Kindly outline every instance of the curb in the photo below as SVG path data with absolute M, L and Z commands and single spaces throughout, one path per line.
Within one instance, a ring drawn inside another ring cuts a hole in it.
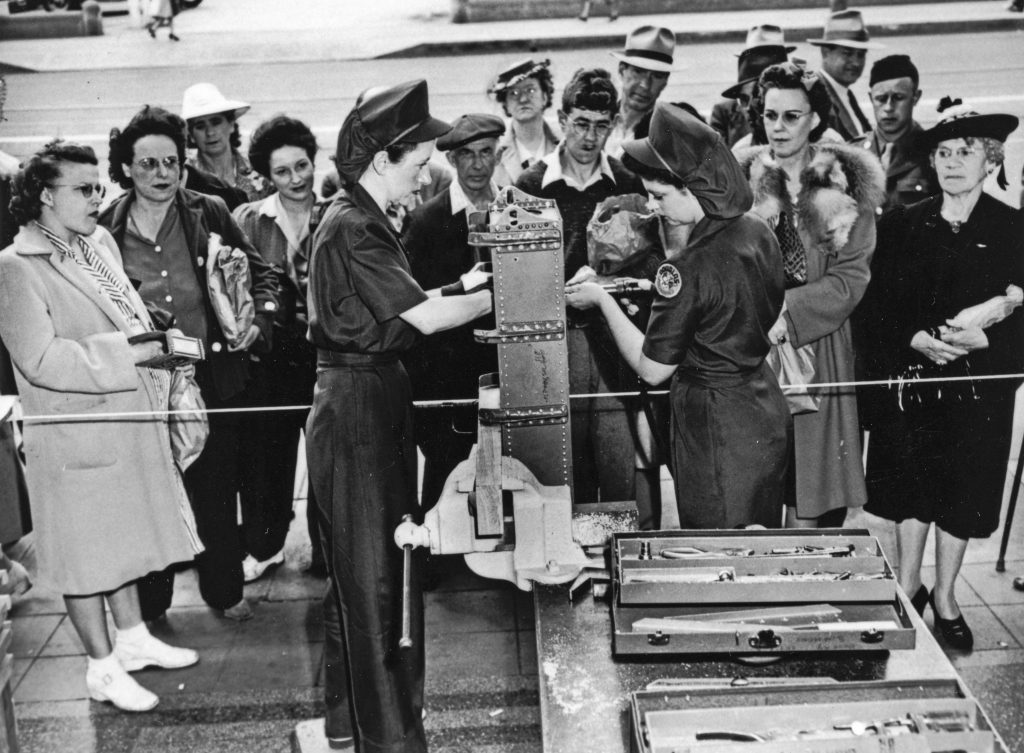
M 561 37 L 548 37 L 437 42 L 423 43 L 376 56 L 377 59 L 425 57 L 518 52 L 535 53 L 542 50 L 560 50 L 620 46 L 624 31 L 617 29 L 614 33 Z M 882 24 L 872 24 L 872 37 L 913 36 L 936 34 L 989 32 L 1024 30 L 1024 17 L 1015 15 L 1000 19 L 994 18 L 971 20 L 943 20 Z M 676 31 L 676 44 L 719 43 L 731 42 L 742 44 L 746 36 L 746 30 L 725 29 L 712 31 Z M 786 28 L 787 37 L 794 39 L 813 37 L 821 32 L 821 26 Z

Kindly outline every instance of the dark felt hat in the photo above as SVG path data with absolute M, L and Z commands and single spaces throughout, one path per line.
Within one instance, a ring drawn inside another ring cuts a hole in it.
M 640 163 L 653 168 L 668 171 L 677 177 L 698 200 L 702 208 L 709 217 L 724 219 L 740 216 L 751 208 L 753 199 L 748 181 L 731 151 L 717 132 L 693 115 L 682 108 L 659 101 L 654 108 L 648 138 L 624 142 L 622 146 L 625 152 Z
M 788 62 L 788 53 L 793 47 L 772 45 L 774 46 L 760 46 L 744 50 L 740 55 L 738 65 L 738 82 L 722 92 L 722 96 L 731 99 L 737 98 L 745 84 L 757 80 L 762 72 L 772 65 Z
M 503 120 L 495 115 L 472 113 L 463 115 L 452 122 L 450 131 L 438 139 L 437 148 L 441 151 L 450 151 L 477 140 L 487 138 L 497 138 L 504 134 L 506 128 Z
M 513 64 L 501 71 L 490 89 L 490 93 L 496 93 L 511 87 L 529 77 L 534 76 L 542 70 L 550 67 L 550 60 L 535 61 L 530 58 Z
M 939 109 L 942 114 L 938 124 L 920 134 L 920 142 L 927 148 L 931 148 L 946 140 L 970 137 L 985 137 L 1004 142 L 1010 133 L 1016 129 L 1019 124 L 1019 117 L 1009 114 L 979 114 L 973 107 L 959 99 L 953 100 L 945 96 L 939 104 Z
M 429 112 L 427 82 L 421 79 L 385 88 L 367 90 L 346 118 L 339 132 L 335 160 L 343 185 L 347 186 L 355 182 L 370 163 L 374 154 L 388 146 L 401 142 L 419 143 L 435 139 L 449 131 L 451 127 L 443 121 L 432 117 Z
M 871 69 L 869 80 L 869 86 L 873 86 L 879 82 L 902 78 L 909 78 L 914 81 L 916 86 L 919 81 L 919 73 L 917 68 L 907 55 L 898 54 L 884 57 L 874 63 Z
M 832 13 L 825 24 L 822 38 L 816 39 L 808 39 L 807 42 L 816 46 L 839 46 L 865 50 L 885 48 L 880 44 L 871 42 L 869 34 L 860 11 L 851 9 Z

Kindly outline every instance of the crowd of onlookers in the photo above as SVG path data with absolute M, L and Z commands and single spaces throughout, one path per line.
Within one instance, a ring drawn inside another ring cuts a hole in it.
M 706 119 L 691 104 L 661 99 L 677 63 L 674 33 L 644 25 L 628 33 L 614 72 L 599 67 L 577 70 L 557 95 L 549 61 L 529 59 L 504 68 L 487 89 L 502 113 L 465 113 L 436 142 L 451 169 L 424 162 L 422 188 L 387 203 L 386 214 L 422 290 L 441 288 L 487 258 L 467 238 L 504 185 L 556 201 L 563 220 L 565 277 L 571 284 L 625 277 L 657 278 L 711 227 L 685 218 L 685 196 L 700 195 L 703 217 L 733 219 L 749 209 L 751 228 L 768 228 L 780 267 L 779 312 L 758 329 L 778 381 L 804 385 L 762 436 L 782 452 L 768 474 L 715 477 L 717 458 L 737 449 L 710 434 L 688 450 L 666 403 L 649 399 L 638 380 L 673 374 L 623 356 L 615 328 L 590 304 L 569 309 L 567 337 L 570 393 L 590 396 L 572 402 L 571 437 L 575 501 L 636 500 L 642 528 L 661 527 L 661 465 L 674 475 L 682 527 L 730 527 L 752 523 L 805 527 L 842 525 L 848 510 L 866 509 L 897 524 L 900 582 L 920 612 L 931 603 L 941 635 L 953 646 L 969 649 L 973 639 L 955 601 L 954 584 L 969 539 L 991 535 L 998 526 L 1018 378 L 1024 364 L 1024 316 L 1018 308 L 1024 280 L 1024 227 L 1019 212 L 983 192 L 989 176 L 1006 187 L 1003 143 L 1018 124 L 1015 116 L 979 113 L 961 100 L 944 99 L 938 125 L 925 131 L 913 117 L 922 94 L 919 70 L 906 54 L 866 59 L 877 48 L 858 10 L 832 13 L 818 39 L 820 66 L 793 60 L 782 28 L 765 24 L 751 29 L 737 62 L 737 79 Z M 305 412 L 285 408 L 313 401 L 318 351 L 307 337 L 309 264 L 321 221 L 350 168 L 340 144 L 335 171 L 314 191 L 316 140 L 308 125 L 281 114 L 256 126 L 243 153 L 239 122 L 250 106 L 203 82 L 185 90 L 180 115 L 147 105 L 110 136 L 109 178 L 124 191 L 108 205 L 92 149 L 55 141 L 12 172 L 11 211 L 20 232 L 0 258 L 0 332 L 14 365 L 0 391 L 20 393 L 26 414 L 48 418 L 24 423 L 24 469 L 11 422 L 0 427 L 1 541 L 10 544 L 34 527 L 41 570 L 67 595 L 68 612 L 89 653 L 88 685 L 93 697 L 139 711 L 157 702 L 125 673 L 149 665 L 180 667 L 196 662 L 195 652 L 166 646 L 145 631 L 171 604 L 176 567 L 195 558 L 202 598 L 228 619 L 251 618 L 242 588 L 282 562 Z M 173 320 L 173 328 L 202 341 L 206 355 L 187 374 L 211 412 L 205 450 L 182 473 L 161 433 L 173 373 L 144 367 L 156 354 L 152 331 Z M 476 323 L 424 338 L 403 359 L 417 401 L 473 399 L 479 374 L 497 370 L 496 350 L 473 339 Z M 421 504 L 428 509 L 475 441 L 475 408 L 450 406 L 417 411 L 413 433 L 425 459 Z M 205 283 L 211 233 L 247 258 L 253 315 L 240 332 L 227 336 Z M 655 215 L 653 241 L 615 259 L 602 258 L 588 239 L 596 209 L 633 194 Z M 658 172 L 635 151 L 642 139 L 672 141 L 676 156 L 699 143 L 707 156 L 700 192 L 666 160 Z M 710 506 L 693 488 L 743 489 L 768 483 L 754 507 Z M 698 340 L 689 376 L 714 380 L 714 364 L 752 358 L 744 347 L 700 353 Z M 925 538 L 935 523 L 937 580 L 930 591 L 920 579 Z M 316 503 L 311 489 L 307 521 L 317 574 L 325 571 Z M 650 299 L 621 300 L 630 322 L 642 332 L 653 313 Z M 709 296 L 679 280 L 658 291 L 662 298 L 693 293 L 704 306 Z M 872 119 L 851 90 L 867 70 Z M 155 416 L 127 422 L 103 416 L 133 410 Z M 12 562 L 13 588 L 28 588 L 28 575 Z M 103 620 L 105 598 L 118 631 L 112 643 Z M 742 433 L 745 406 L 723 407 Z M 762 291 L 748 288 L 727 293 L 754 301 Z M 379 91 L 359 94 L 371 113 Z M 731 468 L 758 464 L 738 453 Z M 715 335 L 738 324 L 723 316 Z

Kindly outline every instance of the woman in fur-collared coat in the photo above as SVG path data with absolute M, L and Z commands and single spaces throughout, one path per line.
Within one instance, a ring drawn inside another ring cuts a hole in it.
M 771 223 L 782 249 L 786 274 L 785 308 L 768 335 L 773 345 L 789 341 L 794 347 L 811 346 L 815 368 L 813 383 L 854 382 L 854 357 L 849 318 L 862 297 L 870 278 L 870 262 L 875 244 L 875 210 L 884 197 L 884 177 L 879 162 L 866 152 L 841 144 L 816 140 L 826 129 L 828 94 L 817 75 L 789 63 L 766 68 L 760 79 L 763 121 L 770 144 L 739 151 L 737 157 L 749 175 L 754 195 L 754 211 Z M 787 526 L 842 525 L 846 509 L 864 506 L 866 498 L 856 397 L 853 386 L 810 391 L 820 399 L 817 411 L 794 415 L 794 452 L 787 489 Z

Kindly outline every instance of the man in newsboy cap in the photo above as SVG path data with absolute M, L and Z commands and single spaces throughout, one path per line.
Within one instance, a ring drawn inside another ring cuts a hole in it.
M 465 114 L 452 122 L 452 130 L 438 139 L 437 146 L 455 170 L 456 176 L 448 187 L 410 213 L 403 237 L 414 279 L 426 290 L 440 287 L 464 274 L 480 260 L 478 249 L 468 245 L 469 228 L 486 220 L 485 212 L 499 190 L 493 179 L 497 163 L 498 143 L 506 128 L 502 118 L 487 114 Z M 412 357 L 404 359 L 411 378 L 414 400 L 474 398 L 477 394 L 479 375 L 497 371 L 497 355 L 494 347 L 477 343 L 472 332 L 478 323 L 452 329 L 421 340 Z M 414 415 L 415 435 L 425 459 L 421 503 L 425 510 L 436 504 L 447 477 L 458 463 L 466 459 L 476 439 L 476 409 L 472 406 L 461 406 L 449 409 L 417 410 Z
M 934 194 L 939 189 L 927 151 L 921 148 L 919 135 L 924 130 L 914 119 L 914 108 L 921 96 L 918 69 L 907 55 L 891 55 L 877 61 L 872 67 L 870 75 L 870 94 L 876 122 L 875 128 L 853 142 L 874 154 L 880 160 L 886 175 L 886 198 L 883 208 L 914 203 Z
M 860 136 L 870 129 L 870 124 L 860 107 L 854 94 L 850 89 L 862 75 L 866 62 L 867 51 L 885 46 L 872 42 L 859 10 L 842 10 L 834 13 L 827 19 L 821 39 L 807 39 L 810 44 L 821 48 L 822 64 L 821 72 L 832 102 L 832 106 L 828 124 L 847 141 Z

